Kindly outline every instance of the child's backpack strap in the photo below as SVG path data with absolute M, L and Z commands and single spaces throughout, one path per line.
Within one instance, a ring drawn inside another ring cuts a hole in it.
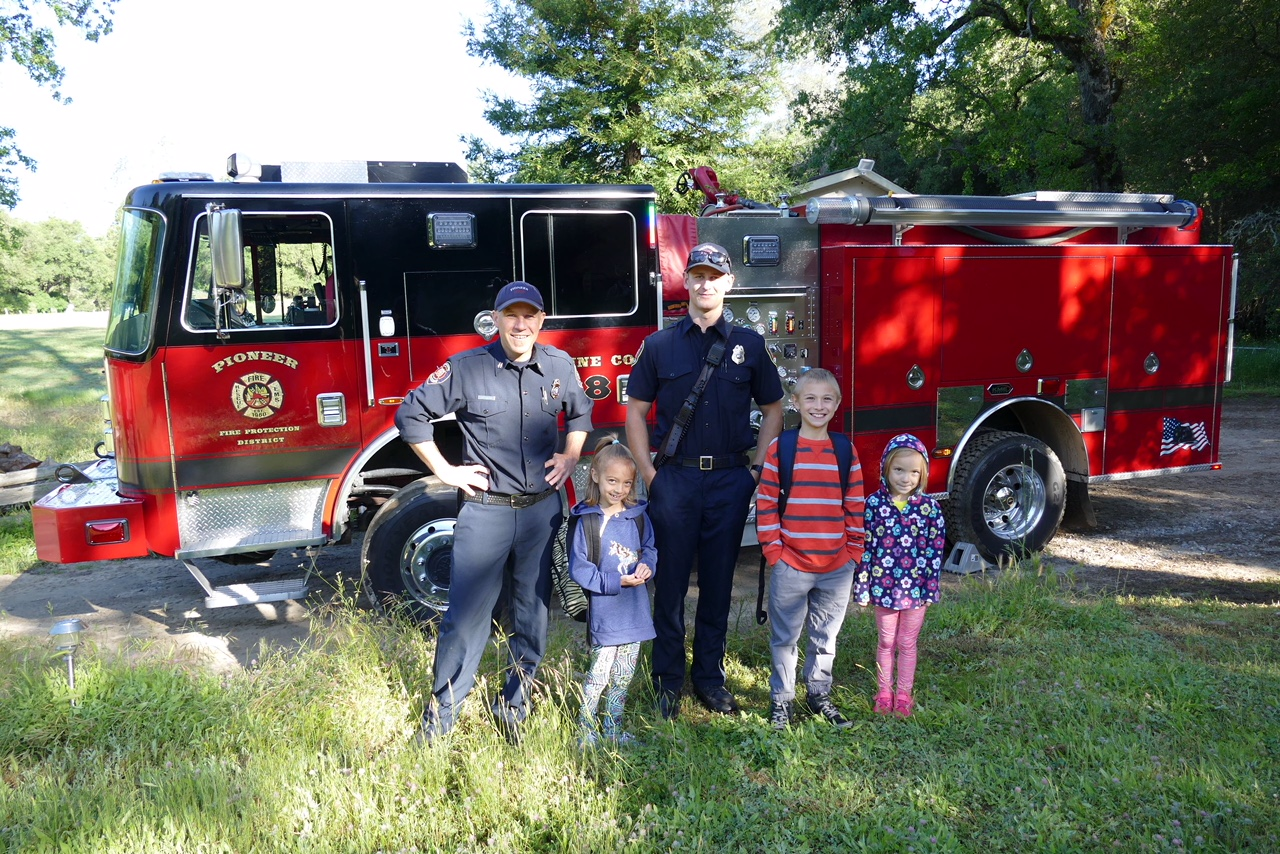
M 587 550 L 589 561 L 598 568 L 600 560 L 601 515 L 596 513 L 586 513 L 574 517 L 575 522 L 583 528 L 583 534 L 586 538 Z
M 852 465 L 853 457 L 853 448 L 852 443 L 848 436 L 842 433 L 830 432 L 829 437 L 837 459 L 841 488 L 841 499 L 847 493 L 849 486 L 849 471 Z
M 797 452 L 799 429 L 790 429 L 782 432 L 778 438 L 778 463 L 779 485 L 778 506 L 779 520 L 784 513 L 792 481 L 792 472 Z

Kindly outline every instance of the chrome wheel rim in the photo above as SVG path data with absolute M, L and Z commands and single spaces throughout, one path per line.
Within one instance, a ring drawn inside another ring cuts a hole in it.
M 1031 465 L 1018 464 L 1005 467 L 995 474 L 988 483 L 983 494 L 983 518 L 988 529 L 996 536 L 1003 540 L 1014 541 L 1025 538 L 1033 532 L 1044 516 L 1046 505 L 1046 489 L 1044 480 Z
M 402 551 L 399 564 L 401 580 L 408 595 L 414 599 L 440 612 L 447 610 L 451 576 L 455 518 L 433 520 L 419 527 L 407 541 Z

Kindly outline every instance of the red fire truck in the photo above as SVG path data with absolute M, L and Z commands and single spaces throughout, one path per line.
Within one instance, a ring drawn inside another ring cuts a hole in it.
M 258 562 L 274 550 L 338 543 L 366 524 L 361 566 L 372 595 L 446 608 L 456 494 L 434 480 L 399 440 L 391 418 L 402 399 L 452 353 L 494 336 L 488 310 L 501 284 L 519 278 L 538 284 L 549 304 L 543 340 L 575 355 L 601 431 L 623 424 L 628 368 L 645 334 L 684 312 L 683 259 L 690 245 L 712 239 L 734 252 L 737 282 L 727 301 L 731 321 L 760 330 L 787 385 L 813 365 L 831 368 L 843 384 L 840 423 L 871 462 L 895 432 L 914 431 L 932 450 L 929 491 L 945 496 L 951 533 L 991 557 L 1042 548 L 1065 518 L 1090 522 L 1089 483 L 1217 467 L 1222 385 L 1229 377 L 1234 267 L 1230 247 L 1200 245 L 1197 208 L 1165 196 L 1040 194 L 1014 197 L 844 196 L 773 208 L 717 193 L 698 173 L 709 201 L 701 217 L 657 216 L 653 189 L 630 186 L 473 185 L 454 164 L 290 164 L 258 169 L 233 157 L 229 183 L 188 175 L 134 189 L 126 202 L 118 273 L 106 341 L 109 437 L 97 460 L 33 507 L 39 557 L 61 563 L 156 554 L 180 558 L 206 590 L 208 606 L 295 598 L 306 588 L 298 581 L 213 586 L 194 561 Z M 446 421 L 437 436 L 449 453 L 461 453 L 458 433 Z

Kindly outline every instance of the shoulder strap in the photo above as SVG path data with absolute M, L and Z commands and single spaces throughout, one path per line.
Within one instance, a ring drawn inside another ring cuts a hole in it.
M 841 486 L 841 500 L 847 494 L 849 486 L 849 471 L 852 465 L 853 455 L 852 443 L 848 436 L 842 433 L 830 432 L 829 437 L 836 456 Z
M 600 534 L 601 528 L 599 515 L 594 513 L 587 513 L 572 516 L 571 528 L 569 534 L 571 544 L 578 527 L 583 527 L 583 535 L 586 539 L 587 555 L 592 564 L 598 567 L 600 558 Z
M 778 462 L 779 484 L 778 506 L 779 520 L 784 513 L 792 481 L 792 472 L 797 451 L 799 430 L 791 429 L 782 432 L 778 438 Z
M 654 461 L 655 468 L 659 468 L 674 455 L 693 416 L 701 396 L 712 374 L 722 361 L 727 342 L 727 338 L 718 338 L 712 345 L 706 356 L 701 372 L 684 403 L 675 418 L 669 433 Z

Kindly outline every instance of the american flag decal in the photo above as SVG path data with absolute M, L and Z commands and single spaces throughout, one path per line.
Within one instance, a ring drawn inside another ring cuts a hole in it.
M 1204 422 L 1193 423 L 1185 423 L 1170 417 L 1164 417 L 1160 455 L 1167 455 L 1181 449 L 1187 449 L 1199 451 L 1209 446 L 1209 442 Z

